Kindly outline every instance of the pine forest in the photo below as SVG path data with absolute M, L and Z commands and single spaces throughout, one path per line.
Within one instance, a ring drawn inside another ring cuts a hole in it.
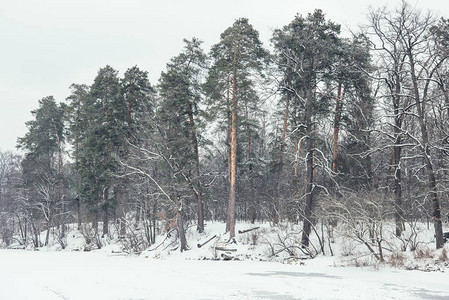
M 440 266 L 449 266 L 444 243 L 449 236 L 449 20 L 404 1 L 391 8 L 373 8 L 368 11 L 365 23 L 348 35 L 320 9 L 297 15 L 287 24 L 273 30 L 269 44 L 263 44 L 250 19 L 240 18 L 224 30 L 207 52 L 200 38 L 186 38 L 178 54 L 168 61 L 157 82 L 149 82 L 149 72 L 132 65 L 123 74 L 109 64 L 99 69 L 93 82 L 75 83 L 70 86 L 65 100 L 48 96 L 38 100 L 26 127 L 26 134 L 18 138 L 16 151 L 0 151 L 0 227 L 1 247 L 19 249 L 47 249 L 90 251 L 116 245 L 121 253 L 163 256 L 167 252 L 183 255 L 204 249 L 201 259 L 242 260 L 253 249 L 262 251 L 261 260 L 290 261 L 308 261 L 321 256 L 350 257 L 355 264 L 387 264 L 398 266 L 410 256 L 414 260 L 424 256 L 434 258 Z M 71 241 L 77 235 L 83 240 L 75 250 Z

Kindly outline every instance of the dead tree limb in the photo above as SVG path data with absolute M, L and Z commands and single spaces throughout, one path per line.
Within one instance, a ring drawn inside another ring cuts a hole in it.
M 219 251 L 231 252 L 235 252 L 238 250 L 236 249 L 230 249 L 222 247 L 216 247 L 215 249 Z
M 213 236 L 209 239 L 203 243 L 201 244 L 197 244 L 197 247 L 200 248 L 207 244 L 208 243 L 212 240 L 218 236 L 215 235 Z
M 255 230 L 260 228 L 261 227 L 256 227 L 254 228 L 253 228 L 245 230 L 238 230 L 238 233 L 241 234 Z

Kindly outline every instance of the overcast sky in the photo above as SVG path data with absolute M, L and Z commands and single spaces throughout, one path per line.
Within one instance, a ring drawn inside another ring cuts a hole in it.
M 169 59 L 179 53 L 182 48 L 182 39 L 196 37 L 204 41 L 205 50 L 219 41 L 219 35 L 239 17 L 246 17 L 260 33 L 261 40 L 267 46 L 273 29 L 281 27 L 289 23 L 297 13 L 305 15 L 320 7 L 330 19 L 352 29 L 365 22 L 369 6 L 378 7 L 387 3 L 392 6 L 400 1 L 336 0 L 279 0 L 275 1 L 263 0 L 121 0 L 0 0 L 0 150 L 14 150 L 18 136 L 23 136 L 26 131 L 25 122 L 31 119 L 30 111 L 38 107 L 37 100 L 52 94 L 58 101 L 63 101 L 69 94 L 69 86 L 73 83 L 91 84 L 99 68 L 108 64 L 119 70 L 121 76 L 126 69 L 135 65 L 149 72 L 151 84 L 156 84 L 160 73 Z M 410 1 L 418 7 L 432 10 L 449 18 L 449 2 L 445 0 Z

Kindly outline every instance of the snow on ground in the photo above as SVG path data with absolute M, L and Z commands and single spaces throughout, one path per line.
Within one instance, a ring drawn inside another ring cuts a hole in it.
M 119 240 L 113 227 L 112 234 L 101 239 L 102 248 L 97 251 L 94 245 L 88 245 L 80 232 L 75 229 L 75 225 L 69 225 L 64 251 L 53 235 L 50 240 L 50 246 L 38 248 L 35 252 L 29 244 L 26 250 L 0 250 L 0 300 L 53 299 L 118 299 L 122 300 L 135 299 L 303 299 L 449 299 L 449 269 L 448 246 L 439 250 L 434 250 L 432 231 L 423 224 L 419 225 L 421 250 L 386 254 L 387 263 L 377 263 L 364 246 L 353 242 L 337 232 L 332 244 L 326 237 L 326 256 L 319 255 L 313 259 L 301 260 L 304 254 L 298 247 L 291 249 L 293 253 L 279 250 L 300 240 L 299 225 L 285 225 L 272 227 L 267 223 L 253 224 L 238 222 L 237 230 L 246 230 L 256 226 L 261 228 L 236 235 L 236 243 L 226 244 L 229 235 L 224 233 L 224 223 L 208 222 L 204 233 L 199 234 L 192 225 L 186 233 L 190 250 L 181 253 L 175 233 L 164 232 L 157 236 L 156 242 L 139 255 L 129 255 L 134 252 L 126 240 Z M 220 259 L 221 252 L 215 247 L 221 246 L 237 250 L 226 253 L 239 260 L 226 261 Z M 392 229 L 385 232 L 388 239 L 388 247 L 398 247 Z M 198 249 L 197 245 L 209 240 L 207 244 Z M 413 269 L 431 270 L 439 272 L 424 272 Z M 317 248 L 316 235 L 311 241 Z M 366 263 L 371 267 L 352 267 L 356 265 L 362 266 Z M 329 256 L 331 247 L 335 256 Z M 142 230 L 135 228 L 136 235 Z M 393 261 L 398 261 L 395 269 Z M 293 262 L 286 265 L 280 262 Z M 85 249 L 94 249 L 88 253 Z
M 0 250 L 0 299 L 19 300 L 32 299 L 169 299 L 449 299 L 449 273 L 398 270 L 387 268 L 376 270 L 371 268 L 335 267 L 332 257 L 323 257 L 308 261 L 303 265 L 297 264 L 293 265 L 270 262 L 242 261 L 233 261 L 187 260 L 177 257 L 166 259 L 154 259 L 141 256 L 123 256 L 100 251 L 85 252 Z

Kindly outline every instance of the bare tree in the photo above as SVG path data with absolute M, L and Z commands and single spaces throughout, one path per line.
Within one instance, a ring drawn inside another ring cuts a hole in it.
M 394 179 L 396 234 L 400 235 L 402 231 L 403 208 L 402 203 L 401 152 L 405 145 L 413 146 L 407 158 L 414 162 L 423 161 L 417 169 L 426 170 L 428 191 L 424 198 L 430 198 L 432 206 L 432 217 L 435 226 L 436 248 L 442 247 L 443 241 L 439 193 L 436 171 L 436 161 L 431 152 L 436 152 L 429 130 L 428 118 L 433 106 L 434 96 L 431 91 L 436 84 L 438 71 L 448 55 L 439 55 L 434 49 L 438 48 L 430 35 L 432 29 L 436 24 L 436 20 L 431 13 L 425 13 L 403 1 L 399 7 L 392 11 L 387 11 L 385 8 L 370 12 L 370 27 L 374 49 L 380 62 L 382 80 L 385 84 L 386 95 L 392 100 L 392 105 L 393 133 L 389 135 L 394 140 L 392 165 L 394 169 Z M 404 118 L 410 118 L 411 125 L 417 129 L 404 127 Z M 444 86 L 440 80 L 440 87 Z
M 395 203 L 395 211 L 396 235 L 401 236 L 403 228 L 402 222 L 403 220 L 402 195 L 402 172 L 401 165 L 403 148 L 407 145 L 404 144 L 404 119 L 413 107 L 413 103 L 410 103 L 410 99 L 409 94 L 405 87 L 407 83 L 407 65 L 405 51 L 401 42 L 403 32 L 396 27 L 400 25 L 400 20 L 385 8 L 374 11 L 370 11 L 368 29 L 368 33 L 376 61 L 377 73 L 377 78 L 380 82 L 383 88 L 381 97 L 386 100 L 386 111 L 387 117 L 390 121 L 387 126 L 390 127 L 385 132 L 391 141 L 392 154 L 391 165 L 390 169 L 393 175 L 394 181 L 393 188 Z

